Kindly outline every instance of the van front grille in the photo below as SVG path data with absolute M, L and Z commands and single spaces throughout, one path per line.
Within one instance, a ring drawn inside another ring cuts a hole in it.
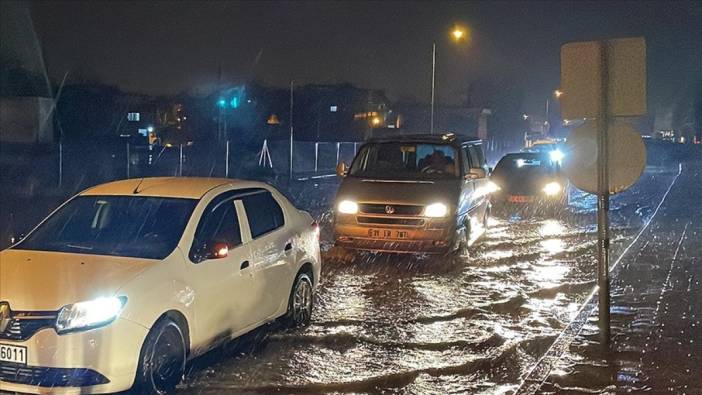
M 359 212 L 366 214 L 383 214 L 388 215 L 411 216 L 420 216 L 424 208 L 422 205 L 402 205 L 365 203 L 361 203 L 359 206 Z
M 358 216 L 357 220 L 359 224 L 378 225 L 393 225 L 416 226 L 423 226 L 425 222 L 423 219 L 402 218 L 384 217 L 370 217 Z

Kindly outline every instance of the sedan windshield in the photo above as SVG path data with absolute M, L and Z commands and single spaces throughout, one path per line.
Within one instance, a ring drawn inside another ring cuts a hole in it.
M 198 200 L 190 199 L 132 196 L 78 196 L 59 209 L 18 245 L 15 249 L 65 252 L 133 257 L 153 259 L 163 259 L 173 251 Z
M 418 179 L 455 178 L 459 176 L 458 166 L 457 151 L 453 146 L 442 144 L 405 143 L 397 142 L 369 144 L 363 147 L 354 161 L 349 173 L 351 176 L 384 179 Z

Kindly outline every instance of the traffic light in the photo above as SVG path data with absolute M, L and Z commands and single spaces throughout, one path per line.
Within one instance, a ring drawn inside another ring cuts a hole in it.
M 157 137 L 155 132 L 149 132 L 148 135 L 148 140 L 150 145 L 154 145 L 157 141 L 158 138 Z

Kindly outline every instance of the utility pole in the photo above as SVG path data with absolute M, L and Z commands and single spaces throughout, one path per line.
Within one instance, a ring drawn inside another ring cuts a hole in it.
M 291 80 L 290 85 L 290 111 L 289 115 L 290 129 L 290 153 L 289 174 L 289 178 L 292 179 L 293 177 L 293 139 L 294 135 L 293 120 L 293 116 L 294 84 L 294 80 Z
M 434 118 L 435 96 L 435 75 L 436 53 L 436 46 L 435 41 L 432 46 L 432 70 L 431 93 L 431 98 L 430 121 L 430 134 L 434 134 Z

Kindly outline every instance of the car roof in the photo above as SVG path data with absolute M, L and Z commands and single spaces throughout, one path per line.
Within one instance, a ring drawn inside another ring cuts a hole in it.
M 513 153 L 508 153 L 503 156 L 500 160 L 507 158 L 510 159 L 517 159 L 521 158 L 530 160 L 537 159 L 548 159 L 549 157 L 547 153 L 541 152 L 517 152 Z
M 470 142 L 471 143 L 479 143 L 483 142 L 477 137 L 471 136 L 458 135 L 451 133 L 430 134 L 426 133 L 420 134 L 405 134 L 407 135 L 399 134 L 395 135 L 378 137 L 369 139 L 366 143 L 381 143 L 398 142 L 433 143 L 437 144 L 446 143 L 457 143 L 461 144 Z
M 206 193 L 215 188 L 228 185 L 234 189 L 239 188 L 266 188 L 267 184 L 260 182 L 222 178 L 183 177 L 152 177 L 150 178 L 140 178 L 121 180 L 98 185 L 85 190 L 79 194 L 92 196 L 99 195 L 122 195 L 201 199 Z

